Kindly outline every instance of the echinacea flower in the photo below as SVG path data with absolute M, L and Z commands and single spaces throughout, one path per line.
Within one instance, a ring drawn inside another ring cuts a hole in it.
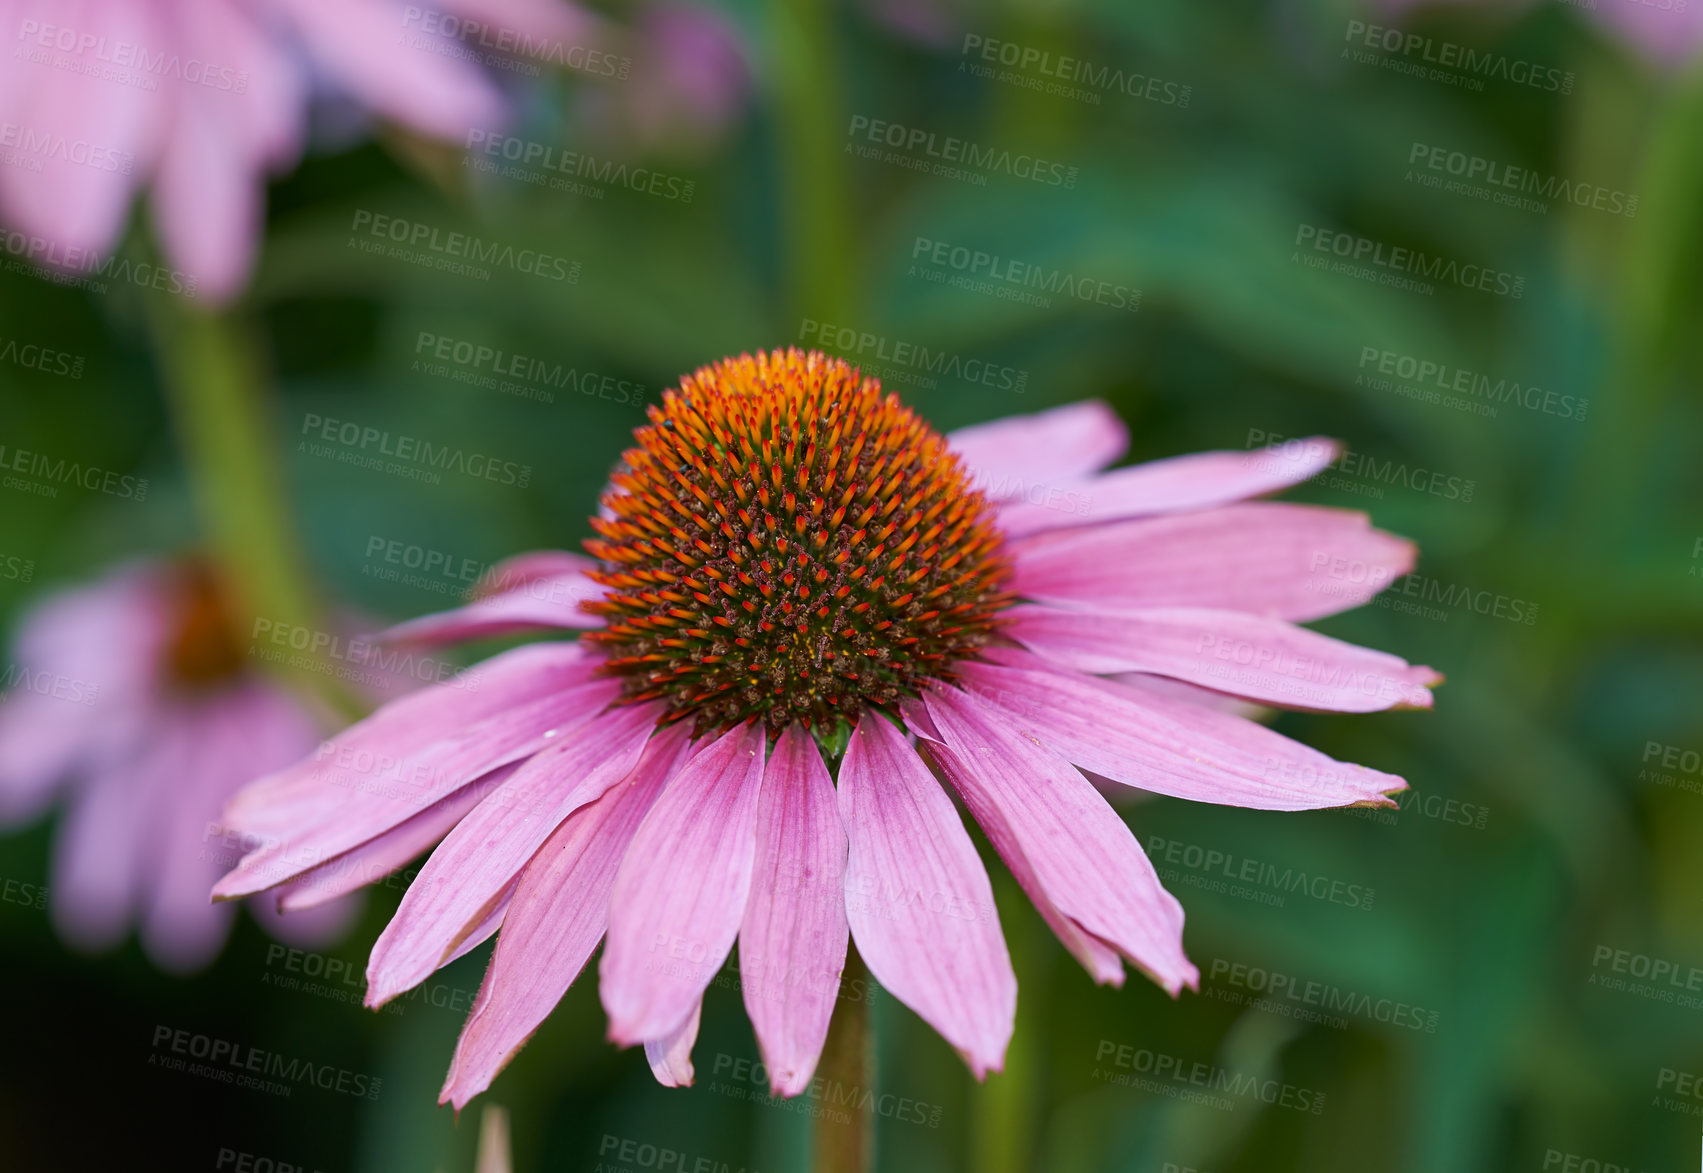
M 366 109 L 427 135 L 459 141 L 472 126 L 491 125 L 503 114 L 502 94 L 475 62 L 535 45 L 546 61 L 583 42 L 594 18 L 560 0 L 446 0 L 428 5 L 405 5 L 398 0 L 207 0 L 192 7 L 156 0 L 91 0 L 81 4 L 0 3 L 9 60 L 0 82 L 0 221 L 31 239 L 7 248 L 51 268 L 72 271 L 94 267 L 120 234 L 133 195 L 151 187 L 153 214 L 166 254 L 195 295 L 224 300 L 238 291 L 250 267 L 259 231 L 265 176 L 290 165 L 302 149 L 309 92 L 318 87 L 351 97 Z
M 1131 832 L 1081 771 L 1157 794 L 1277 811 L 1387 802 L 1402 779 L 1329 758 L 1243 717 L 1153 682 L 1167 679 L 1264 704 L 1356 712 L 1429 704 L 1435 672 L 1297 626 L 1361 604 L 1413 565 L 1414 549 L 1351 511 L 1244 500 L 1308 478 L 1336 454 L 1328 441 L 1271 451 L 1205 453 L 1103 473 L 1126 450 L 1126 431 L 1105 404 L 1085 403 L 942 435 L 843 361 L 790 349 L 705 367 L 665 394 L 611 476 L 588 552 L 525 554 L 508 566 L 505 590 L 393 632 L 422 642 L 582 628 L 579 640 L 528 643 L 486 661 L 477 695 L 429 689 L 381 708 L 305 762 L 245 789 L 226 818 L 268 840 L 214 888 L 225 899 L 277 888 L 284 909 L 335 897 L 437 845 L 373 948 L 366 1002 L 377 1008 L 496 932 L 496 948 L 441 1093 L 458 1108 L 483 1089 L 543 1021 L 603 941 L 598 979 L 613 1041 L 643 1045 L 660 1082 L 688 1084 L 703 992 L 738 941 L 743 996 L 774 1092 L 794 1096 L 807 1086 L 823 1045 L 851 937 L 875 978 L 954 1045 L 978 1077 L 1002 1067 L 1017 988 L 982 860 L 933 768 L 946 778 L 1047 922 L 1098 983 L 1121 984 L 1126 960 L 1174 994 L 1199 980 L 1182 947 L 1183 916 Z
M 48 890 L 51 915 L 62 937 L 95 952 L 118 944 L 137 921 L 144 949 L 161 968 L 182 972 L 202 968 L 219 952 L 230 930 L 235 907 L 209 906 L 205 890 L 237 857 L 219 835 L 210 833 L 224 804 L 242 784 L 301 757 L 319 742 L 318 722 L 291 696 L 249 665 L 219 580 L 205 563 L 191 561 L 131 565 L 94 584 L 52 595 L 25 620 L 7 676 L 10 689 L 0 700 L 0 826 L 32 820 L 64 794 L 70 809 L 58 829 Z M 254 901 L 253 910 L 273 935 L 294 944 L 319 944 L 342 931 L 353 909 L 340 905 L 307 917 L 281 917 L 266 901 Z
M 679 155 L 705 152 L 734 125 L 751 92 L 751 72 L 740 37 L 728 19 L 712 7 L 659 0 L 638 10 L 631 29 L 634 52 L 632 84 L 584 94 L 584 128 L 616 150 L 667 151 Z

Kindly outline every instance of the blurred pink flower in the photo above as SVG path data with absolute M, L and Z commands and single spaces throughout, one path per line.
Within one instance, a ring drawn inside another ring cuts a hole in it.
M 166 256 L 201 296 L 224 300 L 239 291 L 251 266 L 261 223 L 265 175 L 291 166 L 301 149 L 309 90 L 321 85 L 346 94 L 374 112 L 425 134 L 460 141 L 470 127 L 494 124 L 504 112 L 501 94 L 479 66 L 530 48 L 543 61 L 558 60 L 593 29 L 593 18 L 561 0 L 435 0 L 418 6 L 393 0 L 206 0 L 191 6 L 159 0 L 0 0 L 0 25 L 11 45 L 0 81 L 0 220 L 26 239 L 7 241 L 8 251 L 54 269 L 77 271 L 95 267 L 121 234 L 132 197 L 146 186 Z
M 628 82 L 584 94 L 586 130 L 615 146 L 647 151 L 663 150 L 684 154 L 701 154 L 733 126 L 749 98 L 752 84 L 750 69 L 737 31 L 722 14 L 707 6 L 667 2 L 648 4 L 640 10 L 631 33 L 634 61 Z
M 1121 985 L 1127 960 L 1174 995 L 1199 979 L 1182 946 L 1183 915 L 1130 830 L 1079 770 L 1160 795 L 1267 810 L 1387 804 L 1402 778 L 1329 758 L 1222 707 L 1227 696 L 1283 707 L 1354 712 L 1429 706 L 1436 672 L 1298 626 L 1361 605 L 1413 566 L 1415 549 L 1352 511 L 1249 501 L 1327 468 L 1339 449 L 1322 439 L 1265 451 L 1204 453 L 1104 472 L 1127 449 L 1126 429 L 1105 404 L 1090 402 L 941 435 L 842 361 L 794 350 L 731 360 L 699 371 L 665 394 L 612 476 L 587 557 L 565 552 L 522 555 L 478 602 L 399 626 L 391 636 L 421 643 L 581 628 L 578 641 L 529 643 L 486 662 L 477 696 L 431 688 L 386 706 L 335 738 L 326 753 L 247 787 L 226 811 L 230 823 L 269 839 L 215 887 L 227 899 L 280 887 L 286 909 L 336 898 L 438 844 L 373 948 L 367 1002 L 376 1008 L 499 931 L 496 948 L 440 1097 L 460 1107 L 486 1087 L 560 1000 L 601 941 L 600 990 L 614 1042 L 643 1045 L 659 1082 L 689 1084 L 702 997 L 737 939 L 743 996 L 776 1094 L 805 1091 L 820 1056 L 852 937 L 875 979 L 958 1048 L 978 1077 L 1003 1066 L 1017 990 L 986 871 L 933 767 L 948 780 L 1047 922 L 1098 983 Z
M 300 758 L 319 744 L 318 725 L 291 696 L 250 668 L 215 581 L 200 563 L 131 565 L 94 584 L 51 596 L 26 618 L 7 677 L 12 689 L 0 698 L 0 825 L 34 819 L 62 794 L 70 807 L 58 830 L 48 894 L 52 917 L 61 935 L 80 948 L 94 952 L 112 947 L 139 921 L 143 947 L 158 966 L 181 973 L 201 968 L 221 951 L 235 908 L 208 904 L 207 888 L 252 843 L 225 835 L 218 822 L 223 805 L 244 782 Z M 327 907 L 315 915 L 282 917 L 269 901 L 250 902 L 269 933 L 293 945 L 321 943 L 344 931 L 354 906 Z

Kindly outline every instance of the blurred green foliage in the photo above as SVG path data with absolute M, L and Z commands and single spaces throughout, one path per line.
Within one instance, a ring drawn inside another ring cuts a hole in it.
M 877 1000 L 882 1092 L 922 1106 L 877 1118 L 880 1170 L 1484 1171 L 1559 1169 L 1569 1154 L 1642 1170 L 1690 1167 L 1703 1106 L 1664 1107 L 1661 1072 L 1703 1072 L 1703 992 L 1616 989 L 1616 950 L 1703 968 L 1703 776 L 1660 764 L 1666 747 L 1703 751 L 1703 434 L 1697 383 L 1703 219 L 1703 89 L 1695 72 L 1662 76 L 1613 46 L 1567 6 L 1423 11 L 1410 25 L 1430 35 L 1573 71 L 1573 93 L 1437 84 L 1345 57 L 1348 22 L 1376 18 L 1339 0 L 1130 5 L 1101 1 L 958 10 L 950 18 L 974 34 L 1188 85 L 1187 106 L 1105 91 L 1092 103 L 976 75 L 960 45 L 911 42 L 860 9 L 746 5 L 735 11 L 758 77 L 754 105 L 721 143 L 635 161 L 696 184 L 691 203 L 611 187 L 597 199 L 473 173 L 456 153 L 393 139 L 316 156 L 273 188 L 261 270 L 234 318 L 261 340 L 267 411 L 295 526 L 322 597 L 377 619 L 443 609 L 451 596 L 431 580 L 391 581 L 376 543 L 402 543 L 483 565 L 525 548 L 573 547 L 640 408 L 615 396 L 555 388 L 553 402 L 451 380 L 423 335 L 495 348 L 658 392 L 684 371 L 731 352 L 800 342 L 808 320 L 1025 371 L 1021 393 L 950 378 L 894 387 L 942 429 L 1101 395 L 1130 423 L 1135 460 L 1284 436 L 1335 435 L 1361 455 L 1472 482 L 1470 498 L 1344 468 L 1290 496 L 1359 509 L 1422 546 L 1418 589 L 1322 626 L 1446 672 L 1434 714 L 1277 717 L 1277 727 L 1334 755 L 1405 775 L 1415 795 L 1393 819 L 1340 812 L 1282 815 L 1154 800 L 1121 806 L 1183 903 L 1204 989 L 1173 1002 L 1138 977 L 1123 990 L 1095 989 L 1002 875 L 1002 911 L 1022 989 L 1008 1071 L 977 1087 L 945 1044 L 891 998 Z M 134 947 L 100 961 L 70 954 L 34 907 L 0 902 L 9 1051 L 0 1103 L 0 1148 L 25 1168 L 212 1168 L 222 1147 L 335 1173 L 471 1169 L 476 1119 L 457 1124 L 434 1100 L 486 950 L 454 964 L 398 1015 L 272 986 L 267 939 L 246 921 L 212 971 L 184 982 L 155 974 Z M 1 367 L 3 443 L 148 477 L 144 503 L 79 491 L 0 494 L 0 552 L 36 563 L 32 581 L 0 581 L 0 612 L 130 554 L 173 549 L 207 534 L 165 388 L 158 314 L 134 287 L 90 295 L 13 271 L 0 274 L 0 332 L 86 357 L 80 379 Z M 762 1087 L 736 1074 L 756 1050 L 733 985 L 709 993 L 693 1091 L 657 1089 L 639 1056 L 606 1045 L 592 980 L 582 980 L 489 1095 L 512 1110 L 518 1170 L 594 1170 L 613 1137 L 667 1147 L 728 1169 L 800 1169 L 809 1115 L 751 1100 Z M 177 1024 L 383 1076 L 378 1102 L 304 1090 L 282 1100 L 149 1070 L 150 1031 Z M 304 443 L 313 417 L 350 421 L 531 466 L 525 488 L 451 474 L 433 485 L 315 457 Z M 1423 186 L 1414 144 L 1429 144 L 1639 196 L 1632 218 L 1555 201 L 1540 213 Z M 578 262 L 574 283 L 498 268 L 479 281 L 354 248 L 362 212 L 479 236 Z M 1428 295 L 1305 265 L 1304 225 L 1522 275 L 1519 298 L 1441 283 Z M 1059 295 L 1034 306 L 919 276 L 919 237 L 1140 290 L 1138 313 Z M 1078 169 L 1071 188 L 996 171 L 966 183 L 859 156 L 858 117 L 1038 156 Z M 1381 388 L 1366 351 L 1412 357 L 1589 401 L 1583 418 L 1506 402 L 1491 417 Z M 1157 1055 L 1292 1086 L 1318 1113 L 1236 1094 L 1229 1109 L 1108 1081 Z M 1269 887 L 1238 895 L 1170 843 L 1295 870 L 1367 894 L 1370 908 Z M 1239 965 L 1367 998 L 1319 1022 L 1254 1006 Z M 587 83 L 551 77 L 525 94 L 518 135 L 581 150 L 566 127 Z M 0 878 L 38 884 L 47 874 L 52 824 L 0 841 Z M 338 956 L 357 970 L 399 894 L 382 887 Z

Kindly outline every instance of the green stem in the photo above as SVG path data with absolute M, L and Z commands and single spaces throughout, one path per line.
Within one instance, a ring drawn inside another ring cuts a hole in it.
M 833 49 L 832 8 L 821 0 L 773 0 L 769 7 L 774 43 L 775 82 L 783 195 L 787 292 L 791 315 L 844 322 L 855 311 L 857 283 L 849 236 L 849 194 L 843 152 L 845 127 L 841 106 L 838 68 Z
M 872 1090 L 876 1079 L 876 1050 L 867 995 L 869 988 L 869 972 L 852 944 L 849 948 L 840 991 L 859 990 L 863 992 L 857 999 L 843 998 L 836 1007 L 817 1072 L 831 1092 L 831 1099 L 840 1100 L 845 1089 Z M 860 1111 L 855 1105 L 863 1098 L 861 1094 L 850 1097 L 849 1121 L 839 1122 L 822 1115 L 815 1121 L 811 1173 L 868 1173 L 873 1167 L 875 1142 L 873 1114 Z
M 250 620 L 323 631 L 310 578 L 289 515 L 266 407 L 261 349 L 250 328 L 227 312 L 180 305 L 150 298 L 148 321 L 153 331 L 177 429 L 211 547 Z M 310 689 L 346 715 L 357 715 L 362 708 L 321 664 L 321 672 L 295 672 L 292 684 Z

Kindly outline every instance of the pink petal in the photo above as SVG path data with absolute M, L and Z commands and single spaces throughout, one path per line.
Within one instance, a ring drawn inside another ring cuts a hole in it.
M 268 822 L 273 806 L 300 795 L 322 789 L 326 772 L 321 759 L 382 758 L 395 762 L 427 748 L 444 736 L 447 730 L 467 726 L 534 700 L 592 682 L 600 662 L 577 643 L 538 643 L 520 647 L 483 661 L 453 682 L 421 689 L 389 702 L 325 743 L 315 758 L 248 785 L 229 805 L 227 812 L 233 824 L 246 828 Z
M 1022 496 L 1029 486 L 1069 483 L 1103 468 L 1122 456 L 1128 445 L 1127 429 L 1108 405 L 1099 400 L 1088 400 L 1033 414 L 1013 416 L 956 430 L 946 434 L 950 449 L 961 456 L 974 475 L 976 486 L 995 501 Z
M 1410 542 L 1371 528 L 1366 515 L 1349 511 L 1279 503 L 1243 503 L 1210 510 L 1037 535 L 1014 544 L 1014 589 L 1028 598 L 1066 605 L 1123 609 L 1168 606 L 1193 606 L 1223 608 L 1303 622 L 1360 606 L 1412 569 L 1417 552 Z
M 536 581 L 584 573 L 597 568 L 599 564 L 595 559 L 574 552 L 557 550 L 538 550 L 527 552 L 501 560 L 483 573 L 474 585 L 473 595 L 477 598 L 487 598 L 512 591 Z
M 577 645 L 548 644 L 516 649 L 486 662 L 453 683 L 428 688 L 394 701 L 324 744 L 311 759 L 248 786 L 227 805 L 225 821 L 230 829 L 263 840 L 215 890 L 221 898 L 244 895 L 290 880 L 399 825 L 466 784 L 511 761 L 525 757 L 565 729 L 588 720 L 618 694 L 618 683 L 594 676 L 599 659 L 584 655 Z
M 621 860 L 646 813 L 687 758 L 690 725 L 682 722 L 654 734 L 634 771 L 600 798 L 572 814 L 556 829 L 523 871 L 474 1008 L 460 1037 L 439 1101 L 452 1102 L 458 1111 L 491 1083 L 558 1003 L 590 957 L 606 930 L 609 898 Z
M 194 295 L 225 302 L 239 292 L 249 272 L 257 246 L 261 217 L 263 175 L 257 159 L 250 158 L 237 108 L 230 106 L 231 94 L 185 91 L 177 95 L 165 133 L 152 195 L 152 208 L 167 257 L 186 277 Z
M 841 825 L 833 783 L 814 741 L 797 723 L 787 727 L 766 764 L 758 810 L 756 864 L 739 938 L 741 988 L 774 1096 L 796 1096 L 808 1086 L 825 1042 L 846 959 L 849 929 L 845 909 L 846 833 Z
M 382 115 L 434 136 L 461 141 L 470 128 L 497 125 L 504 113 L 501 96 L 477 68 L 429 49 L 409 44 L 416 35 L 423 41 L 435 40 L 435 35 L 404 27 L 401 6 L 374 0 L 277 0 L 306 41 L 316 61 L 338 83 Z
M 1174 997 L 1185 984 L 1198 987 L 1198 974 L 1182 948 L 1183 909 L 1165 889 L 1130 830 L 1079 772 L 1031 736 L 1009 731 L 996 716 L 953 688 L 932 688 L 926 694 L 927 709 L 944 742 L 931 742 L 929 750 L 1045 919 L 1098 982 L 1121 985 L 1124 976 L 1113 949 L 1144 970 Z
M 500 786 L 524 763 L 516 762 L 503 767 L 438 801 L 386 832 L 307 871 L 278 891 L 277 907 L 285 912 L 306 911 L 385 878 L 441 840 L 470 810 Z
M 465 727 L 452 726 L 443 738 L 405 757 L 347 758 L 323 751 L 315 757 L 322 763 L 318 789 L 276 802 L 267 814 L 277 822 L 292 818 L 292 827 L 248 856 L 213 889 L 217 898 L 234 898 L 292 880 L 402 824 L 467 785 L 491 793 L 493 771 L 557 744 L 595 719 L 619 692 L 619 681 L 597 681 L 524 703 Z
M 1259 450 L 1206 452 L 1165 459 L 1116 470 L 1070 484 L 1040 485 L 1029 489 L 1021 499 L 1000 509 L 999 523 L 1010 538 L 1054 529 L 1096 524 L 1138 516 L 1185 511 L 1221 505 L 1277 491 L 1309 479 L 1328 466 L 1341 453 L 1339 444 L 1321 436 Z
M 978 1079 L 1001 1068 L 1014 1025 L 1017 987 L 986 872 L 952 804 L 899 729 L 882 716 L 867 710 L 858 724 L 841 765 L 838 789 L 839 812 L 850 842 L 845 886 L 850 931 L 874 978 L 933 1027 L 960 1052 Z
M 1087 673 L 1153 672 L 1280 707 L 1366 713 L 1397 707 L 1430 708 L 1433 700 L 1427 686 L 1440 682 L 1442 676 L 1426 666 L 1411 666 L 1396 656 L 1340 641 L 1278 620 L 1229 611 L 1180 607 L 1125 612 L 1064 610 L 1025 604 L 1005 612 L 1013 622 L 1007 631 L 1010 636 L 1047 659 Z
M 1402 778 L 1333 759 L 1244 717 L 1050 666 L 1040 658 L 1013 648 L 991 652 L 1000 664 L 959 664 L 964 689 L 978 700 L 1005 713 L 1012 729 L 1042 741 L 1075 765 L 1113 781 L 1181 799 L 1269 810 L 1300 810 L 1361 804 L 1390 805 L 1384 795 L 1407 788 Z
M 608 938 L 600 964 L 600 994 L 609 1019 L 609 1038 L 622 1045 L 667 1037 L 685 1021 L 732 948 L 748 898 L 754 860 L 757 809 L 763 774 L 764 728 L 761 723 L 735 727 L 701 750 L 686 765 L 646 816 L 619 870 L 611 898 Z
M 701 997 L 684 1022 L 662 1038 L 644 1043 L 646 1058 L 658 1083 L 666 1087 L 689 1087 L 693 1084 L 695 1072 L 691 1061 L 691 1053 L 699 1031 L 702 1004 Z
M 192 732 L 192 746 L 158 812 L 153 837 L 158 856 L 150 877 L 141 934 L 144 947 L 155 963 L 172 972 L 194 972 L 209 963 L 223 946 L 234 909 L 214 906 L 207 895 L 222 870 L 218 851 L 209 849 L 207 830 L 230 793 L 248 777 L 292 761 L 313 744 L 314 732 L 290 698 L 259 682 L 198 701 L 178 700 L 182 720 Z
M 280 942 L 295 948 L 314 950 L 324 949 L 342 939 L 359 920 L 365 905 L 364 896 L 356 895 L 318 905 L 310 909 L 288 913 L 280 911 L 272 901 L 265 897 L 253 897 L 246 903 L 249 911 L 268 934 Z M 214 905 L 220 908 L 233 907 L 228 905 Z
M 38 46 L 24 35 L 22 18 L 25 12 L 44 26 L 74 27 L 78 33 L 104 36 L 109 44 L 126 43 L 161 49 L 152 6 L 111 0 L 70 13 L 56 3 L 12 12 L 16 18 L 8 23 L 7 73 L 19 87 L 3 118 L 21 129 L 69 145 L 81 142 L 103 149 L 101 158 L 114 166 L 80 164 L 56 154 L 43 159 L 41 172 L 0 165 L 0 205 L 10 226 L 56 243 L 59 255 L 107 253 L 123 229 L 131 197 L 151 168 L 156 133 L 170 100 L 165 92 L 147 92 L 90 74 L 25 60 L 23 54 Z
M 1145 693 L 1156 693 L 1168 698 L 1256 720 L 1266 711 L 1268 707 L 1220 692 L 1163 676 L 1146 673 L 1121 673 L 1109 678 Z
M 435 645 L 475 639 L 483 639 L 540 629 L 584 629 L 604 626 L 604 618 L 578 609 L 581 602 L 602 600 L 606 589 L 578 571 L 561 575 L 533 579 L 457 609 L 408 620 L 380 634 L 379 639 L 392 642 L 405 641 Z
M 197 735 L 191 723 L 167 707 L 158 710 L 152 735 L 126 758 L 108 764 L 83 785 L 58 829 L 49 890 L 53 919 L 60 934 L 80 949 L 97 952 L 121 941 L 143 901 L 148 878 L 159 857 L 156 836 L 168 823 L 173 788 L 193 764 Z
M 621 706 L 608 710 L 537 753 L 462 820 L 434 852 L 404 896 L 396 914 L 377 941 L 368 964 L 367 1005 L 376 1007 L 421 981 L 446 962 L 471 931 L 483 923 L 500 896 L 564 819 L 623 779 L 636 765 L 661 711 L 657 704 Z

